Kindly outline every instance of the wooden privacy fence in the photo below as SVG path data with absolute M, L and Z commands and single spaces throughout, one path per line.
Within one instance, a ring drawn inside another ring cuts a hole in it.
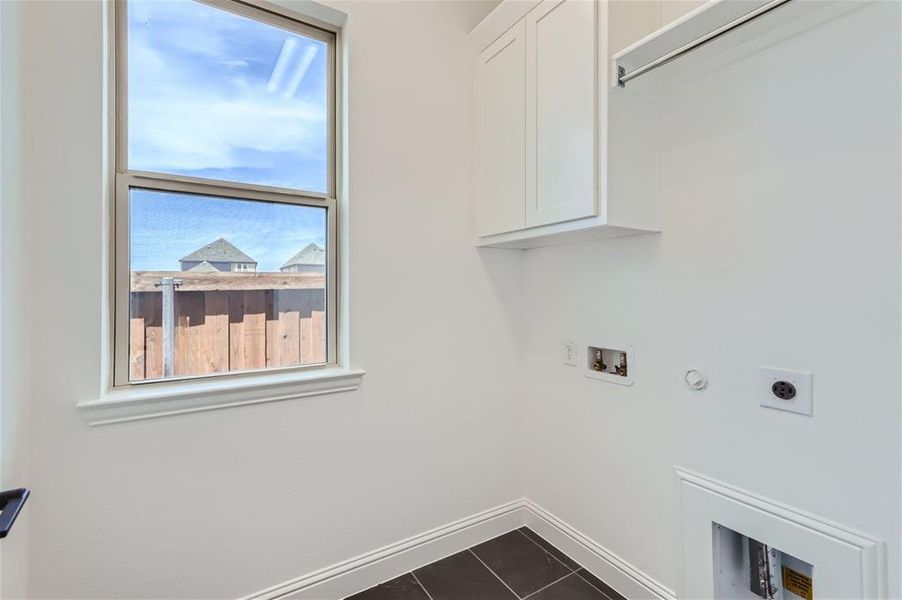
M 129 342 L 130 352 L 130 381 L 163 378 L 167 361 L 163 312 L 164 303 L 160 283 L 164 277 L 174 277 L 179 283 L 174 293 L 172 330 L 173 340 L 171 361 L 174 377 L 321 363 L 326 362 L 325 292 L 323 274 L 141 272 L 132 274 Z

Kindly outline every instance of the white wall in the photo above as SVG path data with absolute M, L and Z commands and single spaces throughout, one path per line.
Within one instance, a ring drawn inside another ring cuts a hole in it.
M 471 67 L 465 34 L 484 8 L 472 3 L 356 2 L 334 4 L 350 14 L 347 32 L 351 40 L 351 348 L 354 365 L 368 370 L 362 389 L 352 393 L 97 428 L 88 427 L 73 405 L 99 395 L 103 216 L 102 145 L 102 7 L 99 2 L 50 1 L 26 4 L 24 45 L 27 98 L 25 176 L 32 182 L 27 206 L 32 218 L 27 268 L 32 275 L 28 299 L 32 309 L 34 437 L 30 596 L 38 598 L 229 598 L 247 594 L 521 496 L 512 414 L 519 402 L 506 375 L 514 371 L 511 321 L 506 308 L 515 287 L 514 255 L 480 256 L 473 246 L 469 172 Z M 59 269 L 60 257 L 87 269 Z
M 8 1 L 0 3 L 0 333 L 0 465 L 0 490 L 30 486 L 28 446 L 28 378 L 26 372 L 28 360 L 27 303 L 23 293 L 29 283 L 20 260 L 27 250 L 24 235 L 26 216 L 23 206 L 25 182 L 21 172 L 21 157 L 23 146 L 22 118 L 23 114 L 21 54 L 18 50 L 21 42 L 21 3 Z M 0 564 L 0 597 L 20 597 L 26 589 L 28 550 L 28 511 L 22 513 L 9 536 L 2 541 Z
M 679 509 L 674 464 L 693 469 L 887 540 L 891 598 L 900 595 L 900 282 L 900 3 L 878 2 L 710 73 L 701 73 L 660 99 L 662 234 L 529 251 L 525 257 L 523 326 L 526 351 L 521 371 L 531 444 L 526 462 L 527 496 L 661 582 L 678 590 L 677 518 Z M 566 338 L 603 344 L 607 337 L 633 344 L 636 354 L 635 386 L 627 388 L 591 380 L 561 362 L 560 349 Z M 760 363 L 814 372 L 814 419 L 757 407 L 756 368 Z M 689 367 L 702 367 L 711 379 L 708 391 L 694 394 L 683 385 L 682 374 Z
M 87 427 L 73 404 L 99 395 L 103 214 L 102 7 L 97 1 L 28 2 L 24 8 L 24 171 L 28 198 L 8 209 L 4 177 L 2 257 L 7 284 L 9 210 L 19 217 L 23 279 L 10 300 L 3 289 L 3 365 L 20 367 L 33 422 L 28 595 L 41 598 L 219 598 L 249 593 L 520 496 L 522 479 L 528 496 L 667 585 L 677 587 L 675 464 L 687 466 L 889 540 L 892 596 L 899 597 L 900 413 L 899 4 L 874 5 L 680 87 L 667 100 L 662 123 L 663 234 L 517 253 L 473 250 L 469 168 L 472 75 L 465 33 L 485 8 L 469 2 L 334 2 L 351 15 L 351 339 L 354 364 L 368 370 L 363 389 L 353 393 L 98 428 Z M 631 342 L 637 354 L 636 386 L 624 389 L 588 379 L 560 363 L 559 346 L 567 337 L 587 342 L 607 335 Z M 815 419 L 806 419 L 755 407 L 755 367 L 762 363 L 815 371 Z M 8 307 L 22 307 L 21 342 L 32 344 L 32 360 L 9 359 Z M 685 390 L 680 375 L 689 365 L 706 369 L 712 386 L 701 395 Z M 56 269 L 63 254 L 70 264 L 97 265 L 86 270 Z M 518 446 L 524 409 L 530 446 Z M 760 468 L 762 458 L 781 462 L 781 469 Z M 4 541 L 4 576 L 12 546 Z M 773 289 L 793 281 L 790 293 Z

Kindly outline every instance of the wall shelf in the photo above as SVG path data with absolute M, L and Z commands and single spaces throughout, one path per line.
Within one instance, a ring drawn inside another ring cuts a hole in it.
M 685 78 L 686 69 L 699 68 L 705 70 L 768 46 L 820 23 L 867 4 L 870 0 L 861 2 L 789 0 L 711 0 L 669 23 L 613 55 L 614 67 L 610 85 L 617 86 L 622 76 L 629 76 L 659 62 L 668 69 L 648 70 L 625 83 L 627 88 L 642 82 L 641 89 L 657 89 L 657 84 L 672 84 Z M 696 46 L 700 40 L 706 43 Z

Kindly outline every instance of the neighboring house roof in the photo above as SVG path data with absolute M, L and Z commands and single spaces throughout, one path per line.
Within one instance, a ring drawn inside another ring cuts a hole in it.
M 325 265 L 325 252 L 322 247 L 314 243 L 310 243 L 282 265 L 282 269 L 295 265 Z
M 247 255 L 223 238 L 219 239 L 203 247 L 180 259 L 180 262 L 207 261 L 207 262 L 252 263 L 256 264 L 255 260 Z
M 188 272 L 218 272 L 219 270 L 209 262 L 205 260 L 195 265 L 188 270 Z

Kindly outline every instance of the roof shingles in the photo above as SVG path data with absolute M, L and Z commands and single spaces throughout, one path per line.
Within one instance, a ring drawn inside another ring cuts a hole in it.
M 199 249 L 180 259 L 180 262 L 192 262 L 196 261 L 201 262 L 206 261 L 212 263 L 218 262 L 239 263 L 251 263 L 256 264 L 256 261 L 223 238 L 219 239 Z
M 325 265 L 325 252 L 322 247 L 314 243 L 310 243 L 282 265 L 282 269 L 295 265 Z

